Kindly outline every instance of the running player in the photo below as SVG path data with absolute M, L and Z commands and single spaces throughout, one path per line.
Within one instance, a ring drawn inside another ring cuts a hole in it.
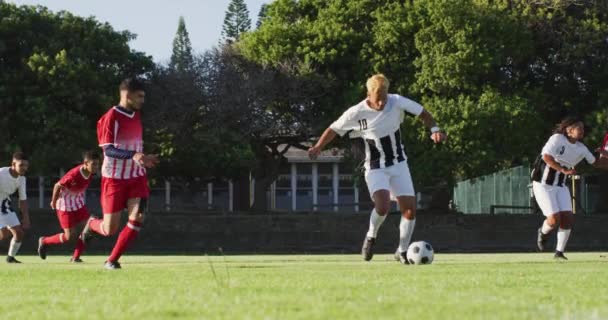
M 97 173 L 100 163 L 100 158 L 99 154 L 93 151 L 88 151 L 83 154 L 83 163 L 70 170 L 55 184 L 50 205 L 56 212 L 61 227 L 64 231 L 51 236 L 44 236 L 39 238 L 38 253 L 41 259 L 46 259 L 47 251 L 48 246 L 58 245 L 66 243 L 77 243 L 70 262 L 79 263 L 83 261 L 80 258 L 85 246 L 84 242 L 80 236 L 84 226 L 90 216 L 85 203 L 85 192 L 89 185 L 93 175 Z
M 400 126 L 404 111 L 420 117 L 426 126 L 431 129 L 431 138 L 436 144 L 445 140 L 446 136 L 436 124 L 431 114 L 419 104 L 411 100 L 396 94 L 389 94 L 389 81 L 383 74 L 377 74 L 367 79 L 367 98 L 349 109 L 337 120 L 326 129 L 317 143 L 308 150 L 311 159 L 316 158 L 324 147 L 338 135 L 342 136 L 351 130 L 358 131 L 363 139 L 366 157 L 365 162 L 365 178 L 375 206 L 371 213 L 369 229 L 364 240 L 362 248 L 362 253 L 364 260 L 369 261 L 373 256 L 373 247 L 379 228 L 385 219 L 390 207 L 390 195 L 393 194 L 397 199 L 402 216 L 399 228 L 400 232 L 399 245 L 395 255 L 401 263 L 408 264 L 406 253 L 414 230 L 416 209 L 415 193 L 402 142 Z
M 101 204 L 103 212 L 103 219 L 91 218 L 86 225 L 82 235 L 85 242 L 91 235 L 91 231 L 103 236 L 111 236 L 118 232 L 120 221 L 120 214 L 123 209 L 127 209 L 129 215 L 127 224 L 120 233 L 113 249 L 104 266 L 108 269 L 121 269 L 119 259 L 128 246 L 136 237 L 140 231 L 144 218 L 145 206 L 149 193 L 146 169 L 154 167 L 159 161 L 157 155 L 147 155 L 143 153 L 143 142 L 141 117 L 140 113 L 145 99 L 145 93 L 143 81 L 133 78 L 123 80 L 119 87 L 120 101 L 118 105 L 113 107 L 100 118 L 97 124 L 97 133 L 99 146 L 103 148 L 104 156 L 101 172 Z
M 12 162 L 10 167 L 6 167 L 0 168 L 0 240 L 7 239 L 12 235 L 7 257 L 6 259 L 7 263 L 22 263 L 15 258 L 19 250 L 24 236 L 24 229 L 29 229 L 30 225 L 30 220 L 26 192 L 26 180 L 25 175 L 29 166 L 29 162 L 23 152 L 17 152 L 12 155 Z M 19 204 L 19 208 L 21 212 L 23 223 L 20 222 L 11 204 L 11 196 L 18 190 Z

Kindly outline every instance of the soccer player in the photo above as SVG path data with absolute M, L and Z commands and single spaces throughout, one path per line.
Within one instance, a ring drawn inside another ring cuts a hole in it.
M 8 263 L 22 263 L 15 258 L 19 250 L 24 236 L 24 229 L 29 229 L 30 225 L 30 220 L 26 192 L 26 180 L 25 175 L 29 166 L 29 162 L 23 152 L 17 152 L 12 155 L 12 163 L 10 167 L 6 167 L 0 168 L 0 240 L 6 239 L 12 235 L 6 261 Z M 10 196 L 18 190 L 19 202 L 19 208 L 22 214 L 23 223 L 20 222 L 12 206 Z
M 119 105 L 113 107 L 100 118 L 97 124 L 97 134 L 99 146 L 103 148 L 104 156 L 101 171 L 101 204 L 103 212 L 103 219 L 90 218 L 83 231 L 83 239 L 86 243 L 92 232 L 106 237 L 116 234 L 119 228 L 121 211 L 126 208 L 128 212 L 128 222 L 120 233 L 113 249 L 104 266 L 108 269 L 121 269 L 119 259 L 129 245 L 136 237 L 141 229 L 144 218 L 144 208 L 149 192 L 146 169 L 154 167 L 159 161 L 157 155 L 147 155 L 143 153 L 142 123 L 140 114 L 145 98 L 144 83 L 136 78 L 129 78 L 122 81 L 119 87 L 120 97 Z
M 38 253 L 41 259 L 46 259 L 47 251 L 48 246 L 58 245 L 66 243 L 77 243 L 70 262 L 81 263 L 80 257 L 85 247 L 84 242 L 80 236 L 85 224 L 90 217 L 90 215 L 85 204 L 85 191 L 89 185 L 93 175 L 97 173 L 100 163 L 100 157 L 98 153 L 93 151 L 88 151 L 83 154 L 83 163 L 70 170 L 54 185 L 52 197 L 50 205 L 56 212 L 61 227 L 64 232 L 49 236 L 44 236 L 39 238 L 38 249 Z
M 307 151 L 311 159 L 315 159 L 324 147 L 338 135 L 342 136 L 351 130 L 358 131 L 363 139 L 365 151 L 365 179 L 374 203 L 374 208 L 371 213 L 369 229 L 363 242 L 362 253 L 364 260 L 369 261 L 373 256 L 373 248 L 378 230 L 385 219 L 390 207 L 390 195 L 393 194 L 397 199 L 402 216 L 399 228 L 400 232 L 399 243 L 395 256 L 402 264 L 408 264 L 406 253 L 414 230 L 416 209 L 415 193 L 401 138 L 400 126 L 404 112 L 419 116 L 427 127 L 431 129 L 431 138 L 436 144 L 445 140 L 446 136 L 436 124 L 431 114 L 419 104 L 397 94 L 389 94 L 389 81 L 383 74 L 377 74 L 367 79 L 367 98 L 344 112 L 342 116 L 334 122 L 326 129 L 317 143 Z
M 572 202 L 569 190 L 565 184 L 566 176 L 576 174 L 575 166 L 584 159 L 595 167 L 606 168 L 608 152 L 600 148 L 596 149 L 603 158 L 597 159 L 581 141 L 584 135 L 584 125 L 581 119 L 569 116 L 558 124 L 553 134 L 546 143 L 541 152 L 540 159 L 535 167 L 532 175 L 533 185 L 533 192 L 538 204 L 546 218 L 537 232 L 537 246 L 540 251 L 544 250 L 550 232 L 557 228 L 557 243 L 554 258 L 560 260 L 567 260 L 564 253 L 573 223 Z

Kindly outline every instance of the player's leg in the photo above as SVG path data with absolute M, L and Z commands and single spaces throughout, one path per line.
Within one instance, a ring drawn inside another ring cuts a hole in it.
M 571 198 L 569 190 L 565 187 L 560 187 L 557 193 L 558 202 L 560 207 L 560 211 L 559 215 L 560 217 L 560 221 L 558 230 L 557 235 L 557 242 L 555 254 L 554 258 L 562 260 L 568 260 L 564 255 L 565 249 L 570 236 L 571 230 L 574 220 L 574 216 L 572 212 L 572 205 Z
M 9 231 L 7 227 L 3 226 L 0 226 L 0 241 L 7 239 L 11 236 L 11 232 Z
M 24 237 L 24 231 L 17 216 L 15 212 L 11 211 L 5 214 L 0 214 L 0 226 L 2 226 L 3 233 L 3 238 L 6 239 L 12 235 L 6 260 L 9 263 L 20 263 L 15 257 L 19 250 L 21 246 L 22 241 Z
M 61 245 L 70 241 L 69 237 L 74 230 L 71 230 L 72 225 L 72 221 L 69 221 L 72 219 L 74 212 L 68 212 L 60 210 L 56 210 L 57 217 L 63 232 L 59 233 L 49 236 L 43 236 L 39 237 L 38 242 L 38 254 L 41 259 L 46 259 L 48 247 L 49 246 Z
M 75 231 L 77 236 L 75 249 L 72 256 L 70 260 L 72 262 L 79 263 L 83 261 L 80 258 L 85 249 L 86 245 L 84 241 L 82 232 L 84 229 L 86 223 L 87 225 L 89 218 L 90 220 L 90 215 L 85 207 L 83 207 L 81 212 L 75 222 Z
M 122 255 L 137 236 L 141 230 L 144 218 L 145 205 L 148 199 L 133 198 L 135 199 L 129 199 L 128 204 L 128 208 L 129 216 L 127 224 L 120 233 L 113 249 L 106 263 L 106 268 L 111 269 L 116 269 L 121 267 L 118 261 Z
M 104 213 L 102 218 L 98 218 L 90 217 L 84 228 L 81 237 L 86 245 L 94 233 L 106 237 L 114 235 L 118 232 L 120 225 L 120 214 L 127 205 L 129 186 L 128 181 L 124 180 L 118 180 L 102 177 L 101 190 L 101 206 Z
M 537 182 L 533 182 L 533 191 L 538 205 L 546 218 L 537 232 L 537 247 L 539 251 L 544 251 L 550 233 L 560 224 L 559 205 L 557 198 L 557 193 L 555 187 L 547 186 Z
M 9 247 L 9 249 L 6 261 L 9 263 L 20 263 L 15 257 L 20 249 L 24 236 L 24 231 L 20 224 L 13 226 L 9 227 L 12 237 Z
M 414 231 L 416 220 L 416 197 L 410 172 L 406 162 L 401 162 L 392 168 L 390 183 L 391 187 L 391 191 L 397 198 L 401 215 L 401 220 L 399 226 L 399 244 L 396 255 L 401 263 L 409 264 L 406 254 Z
M 135 239 L 140 232 L 144 219 L 144 214 L 147 204 L 147 199 L 149 195 L 149 190 L 147 178 L 144 176 L 138 178 L 132 179 L 129 183 L 126 194 L 128 198 L 127 204 L 127 208 L 129 216 L 127 225 L 123 229 L 119 235 L 115 245 L 105 265 L 106 269 L 117 269 L 121 267 L 118 261 L 124 252 Z
M 368 231 L 364 240 L 362 248 L 362 255 L 365 261 L 370 261 L 373 256 L 373 248 L 378 231 L 385 219 L 389 211 L 390 207 L 389 176 L 385 173 L 385 169 L 375 169 L 366 172 L 365 177 L 370 194 L 374 203 L 374 208 L 371 213 Z

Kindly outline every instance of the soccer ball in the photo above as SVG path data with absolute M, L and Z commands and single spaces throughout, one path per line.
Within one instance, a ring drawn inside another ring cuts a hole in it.
M 424 241 L 418 241 L 410 244 L 407 251 L 407 258 L 410 264 L 432 264 L 434 257 L 434 251 L 431 245 Z

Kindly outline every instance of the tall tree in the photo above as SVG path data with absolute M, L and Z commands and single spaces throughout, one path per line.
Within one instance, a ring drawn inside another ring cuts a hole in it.
M 249 11 L 244 1 L 245 0 L 231 0 L 226 13 L 223 25 L 222 34 L 222 39 L 228 43 L 237 41 L 242 33 L 249 31 L 251 28 L 251 20 L 249 16 Z
M 268 13 L 268 4 L 262 4 L 259 12 L 256 24 L 256 28 L 259 28 L 262 24 Z
M 184 17 L 180 17 L 177 30 L 176 35 L 173 41 L 173 48 L 172 55 L 170 61 L 169 67 L 174 70 L 181 72 L 188 70 L 192 67 L 193 61 L 192 47 L 188 32 L 186 28 Z
M 68 166 L 79 159 L 83 150 L 96 148 L 95 122 L 116 100 L 118 85 L 121 79 L 127 76 L 147 74 L 154 66 L 150 57 L 130 49 L 128 44 L 135 36 L 127 31 L 115 31 L 108 23 L 101 23 L 93 18 L 78 17 L 66 12 L 54 13 L 43 7 L 23 6 L 2 2 L 0 6 L 0 110 L 2 114 L 0 122 L 5 134 L 1 134 L 0 159 L 6 159 L 13 150 L 20 149 L 30 154 L 33 173 L 55 173 L 57 169 Z

